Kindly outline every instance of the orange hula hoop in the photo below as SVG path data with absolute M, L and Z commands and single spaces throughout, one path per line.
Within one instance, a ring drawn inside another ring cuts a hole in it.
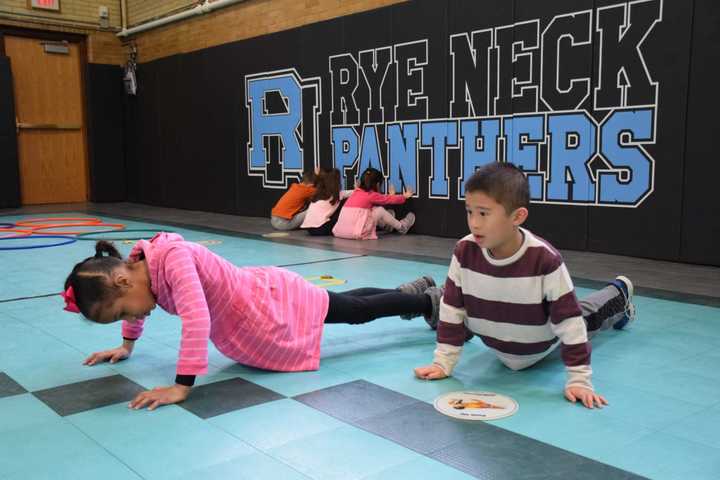
M 58 225 L 60 221 L 64 226 L 68 222 L 72 222 L 74 226 L 81 226 L 102 223 L 102 219 L 91 217 L 48 217 L 46 218 L 36 218 L 28 219 L 16 222 L 16 227 L 46 228 L 51 225 Z
M 90 233 L 87 231 L 56 231 L 53 229 L 72 227 L 111 227 L 111 230 L 102 230 L 93 233 L 107 233 L 121 231 L 127 227 L 123 224 L 98 223 L 88 224 L 66 223 L 67 224 L 45 225 L 40 225 L 36 227 L 32 227 L 32 234 L 39 234 L 64 235 L 78 235 L 84 233 Z M 46 231 L 51 230 L 53 231 Z

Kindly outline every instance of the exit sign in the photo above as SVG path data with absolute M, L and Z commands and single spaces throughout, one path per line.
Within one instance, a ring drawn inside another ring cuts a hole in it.
M 29 0 L 30 6 L 31 8 L 36 9 L 52 11 L 59 12 L 60 10 L 60 0 Z

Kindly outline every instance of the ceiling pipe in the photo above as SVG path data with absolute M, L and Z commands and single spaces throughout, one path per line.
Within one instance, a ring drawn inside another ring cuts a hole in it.
M 214 0 L 216 1 L 205 0 L 205 2 L 196 6 L 193 8 L 179 13 L 141 24 L 135 27 L 129 28 L 124 27 L 116 36 L 125 37 L 155 28 L 182 20 L 188 18 L 209 13 L 215 10 L 236 4 L 246 0 Z

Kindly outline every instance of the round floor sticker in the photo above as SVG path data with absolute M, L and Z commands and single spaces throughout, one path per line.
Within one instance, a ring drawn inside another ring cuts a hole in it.
M 444 414 L 451 417 L 466 420 L 481 420 L 485 421 L 499 419 L 513 415 L 518 409 L 518 405 L 516 401 L 509 397 L 491 392 L 469 392 L 462 391 L 458 392 L 451 392 L 438 397 L 434 402 L 435 409 Z

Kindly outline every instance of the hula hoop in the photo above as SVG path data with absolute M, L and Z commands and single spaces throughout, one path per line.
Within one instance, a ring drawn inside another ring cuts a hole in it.
M 117 231 L 121 231 L 125 228 L 125 224 L 110 224 L 102 223 L 88 224 L 66 223 L 68 224 L 44 225 L 36 227 L 31 227 L 34 234 L 37 233 L 59 235 L 77 235 L 85 233 L 108 233 Z M 45 230 L 51 230 L 65 227 L 113 227 L 113 230 L 105 230 L 92 232 L 82 231 L 56 231 L 48 232 Z
M 23 220 L 16 223 L 16 226 L 23 227 L 46 228 L 50 225 L 58 225 L 58 222 L 66 223 L 67 222 L 82 222 L 81 225 L 90 225 L 100 223 L 103 221 L 99 218 L 89 217 L 48 217 L 46 218 L 35 218 Z M 43 222 L 49 222 L 49 225 L 43 225 Z
M 148 240 L 161 231 L 150 229 L 130 229 L 126 230 L 121 230 L 106 232 L 88 232 L 79 234 L 76 236 L 77 240 L 94 241 L 115 241 L 120 242 L 125 241 Z M 113 238 L 111 237 L 95 237 L 95 235 L 99 235 L 105 233 L 138 233 L 141 232 L 148 232 L 153 234 L 151 235 Z M 170 233 L 172 232 L 164 231 Z
M 16 225 L 13 223 L 0 223 L 0 230 L 3 229 L 10 228 L 14 228 Z
M 63 239 L 63 241 L 58 242 L 45 245 L 31 245 L 12 247 L 0 247 L 0 251 L 9 250 L 25 250 L 32 249 L 47 248 L 71 244 L 76 242 L 78 240 L 73 237 L 58 235 L 35 235 L 37 236 L 28 237 L 33 239 L 42 238 L 52 238 Z M 0 239 L 0 241 L 5 240 L 10 240 L 24 237 L 15 237 L 9 238 L 5 237 Z
M 16 235 L 11 235 L 1 236 L 0 239 L 5 239 L 20 238 L 32 235 L 33 232 L 31 230 L 27 230 L 10 228 L 0 228 L 0 233 L 5 232 L 10 232 L 18 234 Z

